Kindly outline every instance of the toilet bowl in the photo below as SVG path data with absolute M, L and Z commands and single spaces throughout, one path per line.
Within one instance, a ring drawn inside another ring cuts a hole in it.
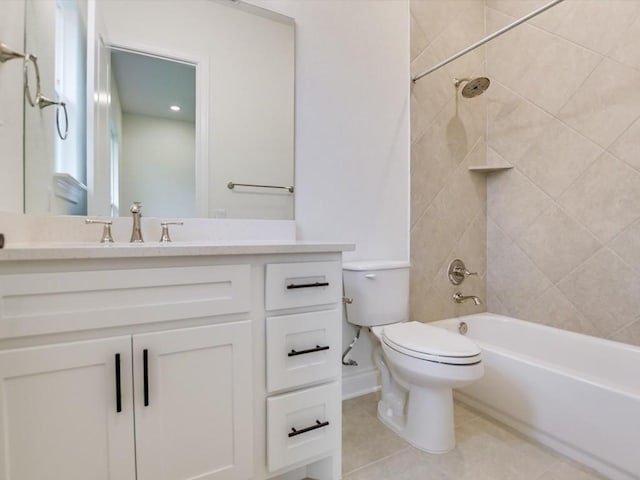
M 382 381 L 382 397 L 378 404 L 378 419 L 414 446 L 429 453 L 445 453 L 455 447 L 454 421 L 452 389 L 464 386 L 481 378 L 484 372 L 480 348 L 469 339 L 453 332 L 426 324 L 408 320 L 408 287 L 409 265 L 402 262 L 352 262 L 344 264 L 345 294 L 354 300 L 347 308 L 347 318 L 350 323 L 371 328 L 374 340 L 374 360 L 380 372 Z

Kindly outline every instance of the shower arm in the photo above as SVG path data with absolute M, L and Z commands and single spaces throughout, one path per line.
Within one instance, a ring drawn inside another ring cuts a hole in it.
M 470 52 L 509 31 L 519 25 L 564 1 L 565 0 L 554 0 L 549 3 L 526 15 L 506 26 L 487 36 L 436 65 L 422 73 L 412 78 L 412 83 L 416 83 L 418 80 L 452 62 L 464 55 Z

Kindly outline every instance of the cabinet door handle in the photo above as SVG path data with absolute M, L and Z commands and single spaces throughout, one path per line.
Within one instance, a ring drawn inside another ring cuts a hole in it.
M 311 353 L 322 351 L 331 349 L 330 348 L 330 346 L 323 346 L 321 347 L 317 345 L 315 346 L 317 347 L 300 351 L 297 351 L 293 349 L 287 354 L 289 358 L 290 357 Z
M 314 282 L 316 283 L 300 284 L 291 284 L 287 285 L 286 289 L 294 289 L 307 288 L 322 287 L 329 286 L 329 282 Z
M 119 414 L 122 410 L 121 387 L 121 381 L 120 358 L 120 354 L 116 352 L 115 357 L 115 369 L 116 391 L 116 410 Z
M 296 430 L 296 429 L 292 427 L 290 433 L 287 434 L 289 438 L 315 430 L 321 428 L 325 427 L 329 425 L 329 421 L 321 422 L 318 420 L 316 420 L 316 424 L 312 426 L 304 428 L 300 430 Z
M 148 350 L 144 348 L 143 353 L 143 378 L 144 386 L 143 384 L 144 396 L 144 406 L 147 407 L 149 406 L 149 389 L 148 366 Z

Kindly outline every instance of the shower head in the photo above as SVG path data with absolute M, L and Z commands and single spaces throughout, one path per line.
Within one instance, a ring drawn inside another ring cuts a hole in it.
M 480 95 L 486 91 L 490 85 L 490 80 L 485 77 L 480 77 L 472 79 L 467 78 L 461 79 L 454 79 L 454 84 L 457 90 L 461 84 L 465 82 L 467 83 L 462 90 L 462 96 L 466 98 L 472 98 Z

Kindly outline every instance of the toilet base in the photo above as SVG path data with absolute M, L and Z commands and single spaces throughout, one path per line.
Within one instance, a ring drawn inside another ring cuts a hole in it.
M 408 396 L 408 403 L 405 408 L 406 414 L 399 415 L 386 405 L 382 399 L 378 404 L 378 419 L 389 428 L 402 437 L 413 446 L 429 453 L 438 454 L 447 453 L 455 447 L 454 419 L 452 388 L 427 388 L 415 386 L 411 386 Z

